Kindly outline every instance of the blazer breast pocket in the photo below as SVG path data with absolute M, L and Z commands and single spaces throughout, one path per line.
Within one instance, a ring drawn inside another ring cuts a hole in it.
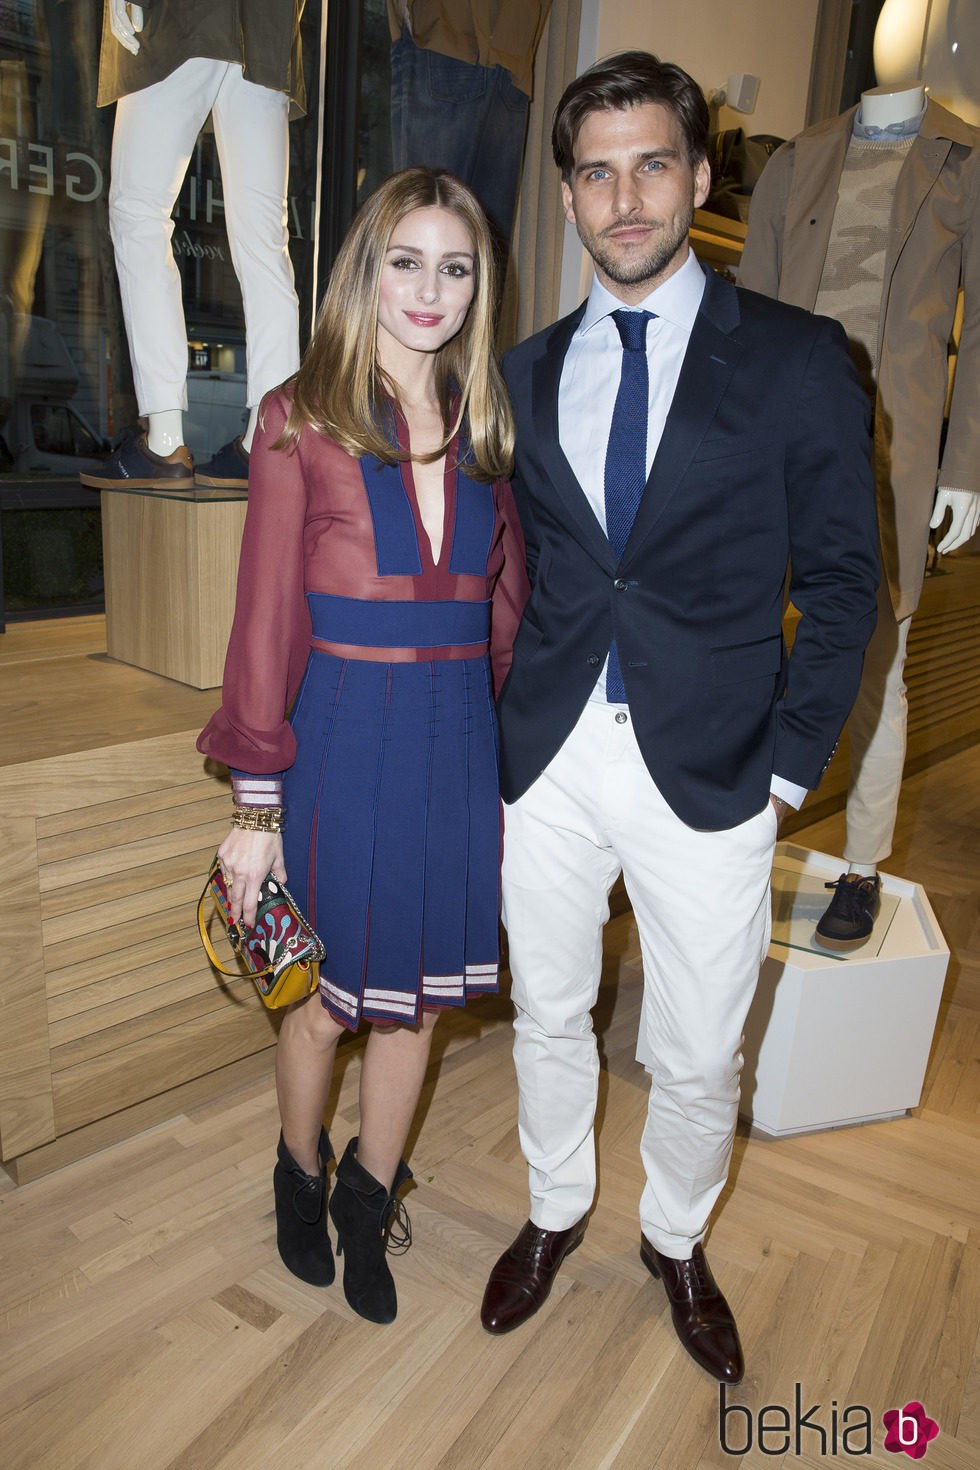
M 692 466 L 722 460 L 735 460 L 750 456 L 765 458 L 769 453 L 773 445 L 772 437 L 763 439 L 745 434 L 705 437 L 701 442 L 692 460 Z

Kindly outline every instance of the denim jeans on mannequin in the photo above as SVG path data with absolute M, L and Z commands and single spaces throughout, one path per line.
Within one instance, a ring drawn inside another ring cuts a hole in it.
M 515 86 L 506 68 L 477 66 L 417 47 L 406 29 L 391 49 L 391 120 L 393 164 L 396 169 L 417 165 L 440 167 L 453 172 L 473 189 L 487 213 L 499 242 L 508 246 L 520 178 L 530 99 Z

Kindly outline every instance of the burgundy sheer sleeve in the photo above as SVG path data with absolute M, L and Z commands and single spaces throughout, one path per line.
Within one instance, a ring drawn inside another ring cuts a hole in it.
M 297 692 L 308 659 L 311 624 L 306 600 L 304 535 L 307 513 L 307 489 L 302 438 L 292 450 L 272 450 L 270 446 L 284 426 L 288 405 L 280 391 L 264 399 L 250 457 L 248 505 L 240 556 L 235 614 L 224 669 L 222 704 L 198 738 L 197 749 L 229 766 L 256 775 L 283 771 L 295 760 L 295 739 L 285 716 Z
M 503 562 L 492 591 L 490 659 L 495 694 L 499 694 L 511 666 L 513 645 L 530 589 L 526 569 L 524 540 L 518 513 L 509 483 L 499 481 L 493 486 L 497 513 L 502 529 L 499 548 L 502 553 Z

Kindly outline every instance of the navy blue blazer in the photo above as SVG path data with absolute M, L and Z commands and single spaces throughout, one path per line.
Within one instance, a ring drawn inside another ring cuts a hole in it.
M 517 447 L 513 486 L 527 542 L 532 591 L 515 644 L 513 665 L 499 700 L 503 796 L 512 802 L 531 785 L 561 747 L 582 712 L 615 635 L 635 734 L 653 779 L 676 814 L 689 826 L 717 830 L 735 825 L 764 808 L 772 772 L 809 789 L 817 786 L 858 690 L 865 646 L 875 626 L 878 555 L 868 398 L 860 386 L 840 324 L 735 287 L 711 270 L 663 434 L 628 544 L 618 562 L 558 442 L 558 387 L 564 355 L 585 306 L 509 352 L 503 366 L 516 417 Z M 790 599 L 801 615 L 789 657 L 781 626 L 788 567 Z

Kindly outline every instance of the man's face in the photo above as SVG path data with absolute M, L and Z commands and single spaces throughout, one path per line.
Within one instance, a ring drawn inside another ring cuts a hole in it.
M 561 183 L 566 218 L 575 225 L 582 242 L 593 259 L 599 279 L 617 297 L 630 305 L 639 302 L 679 268 L 688 255 L 688 235 L 694 212 L 706 199 L 711 176 L 705 159 L 692 168 L 681 130 L 671 111 L 659 103 L 646 103 L 622 109 L 597 110 L 587 115 L 577 136 L 571 181 Z

